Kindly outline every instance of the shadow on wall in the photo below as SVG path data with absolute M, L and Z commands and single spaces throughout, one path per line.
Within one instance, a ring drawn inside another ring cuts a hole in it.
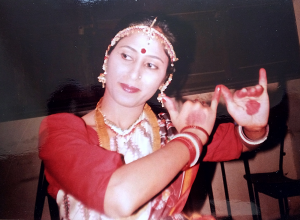
M 278 100 L 279 98 L 279 103 L 270 109 L 269 122 L 270 131 L 269 134 L 267 141 L 259 148 L 255 151 L 259 151 L 263 150 L 263 151 L 271 149 L 275 147 L 279 144 L 282 139 L 284 139 L 287 134 L 287 124 L 289 116 L 289 98 L 286 89 L 286 83 L 279 83 L 278 90 L 273 93 L 269 93 L 271 105 L 272 107 L 272 100 L 276 99 Z M 280 97 L 282 97 L 281 99 L 280 101 Z
M 79 83 L 72 79 L 70 79 L 65 83 L 58 87 L 51 95 L 47 102 L 47 107 L 48 115 L 65 112 L 70 113 L 77 114 L 83 111 L 91 110 L 95 108 L 96 104 L 103 95 L 104 91 L 101 86 L 91 86 L 91 88 L 83 88 Z

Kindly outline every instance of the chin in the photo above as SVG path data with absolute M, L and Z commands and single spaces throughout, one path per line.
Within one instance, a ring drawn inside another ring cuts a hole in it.
M 122 98 L 118 100 L 116 100 L 119 104 L 120 105 L 124 106 L 125 107 L 130 107 L 128 108 L 137 107 L 143 105 L 147 102 L 145 101 L 140 100 L 140 101 L 135 98 L 131 98 L 127 97 L 126 98 Z

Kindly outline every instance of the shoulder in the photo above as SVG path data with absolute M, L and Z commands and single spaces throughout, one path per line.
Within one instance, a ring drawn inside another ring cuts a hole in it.
M 69 113 L 56 113 L 58 114 L 53 114 L 48 116 L 43 119 L 43 123 L 44 121 L 51 122 L 58 122 L 56 123 L 64 122 L 81 121 L 83 120 L 79 117 L 73 114 Z
M 78 141 L 82 141 L 84 143 L 90 142 L 92 134 L 93 129 L 86 125 L 83 119 L 75 115 L 68 113 L 59 113 L 48 116 L 42 120 L 39 131 L 39 149 L 45 145 L 50 146 L 62 145 L 70 143 L 78 143 Z M 98 142 L 97 138 L 93 138 L 92 142 L 97 144 Z
M 57 113 L 59 114 L 55 114 L 48 116 L 42 120 L 40 128 L 40 132 L 42 130 L 48 129 L 47 130 L 51 129 L 60 130 L 66 129 L 79 130 L 85 129 L 86 125 L 83 119 L 73 114 L 69 113 Z
M 55 113 L 57 114 L 53 114 L 46 117 L 45 118 L 44 120 L 77 120 L 81 118 L 71 113 Z
M 85 123 L 87 125 L 93 128 L 95 128 L 96 125 L 95 120 L 95 110 L 93 110 L 83 116 L 82 119 Z

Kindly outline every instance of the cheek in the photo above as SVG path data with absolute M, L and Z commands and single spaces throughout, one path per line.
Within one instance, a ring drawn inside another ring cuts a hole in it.
M 156 82 L 149 83 L 149 80 L 148 82 L 143 84 L 142 86 L 144 90 L 145 91 L 151 96 L 157 91 L 160 85 Z
M 151 89 L 157 90 L 164 82 L 165 77 L 162 76 L 158 74 L 150 74 L 148 75 L 144 75 L 143 78 L 145 86 L 149 87 L 147 88 L 153 88 Z
M 106 77 L 107 79 L 115 81 L 121 77 L 122 77 L 122 73 L 124 76 L 124 73 L 126 70 L 123 66 L 115 64 L 116 63 L 110 62 L 108 66 L 107 65 L 106 73 L 107 73 Z

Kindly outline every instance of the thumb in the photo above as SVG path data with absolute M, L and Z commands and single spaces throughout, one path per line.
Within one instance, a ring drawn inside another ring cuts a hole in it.
M 211 103 L 211 109 L 215 111 L 217 110 L 217 107 L 218 105 L 221 92 L 221 86 L 217 85 L 219 86 L 216 86 L 213 97 Z
M 177 118 L 178 114 L 178 112 L 175 106 L 175 104 L 172 99 L 167 96 L 164 96 L 163 98 L 164 104 L 166 108 L 170 115 L 171 119 Z
M 221 89 L 222 96 L 223 96 L 227 106 L 227 109 L 233 102 L 233 97 L 231 92 L 227 87 L 223 85 L 219 85 Z

